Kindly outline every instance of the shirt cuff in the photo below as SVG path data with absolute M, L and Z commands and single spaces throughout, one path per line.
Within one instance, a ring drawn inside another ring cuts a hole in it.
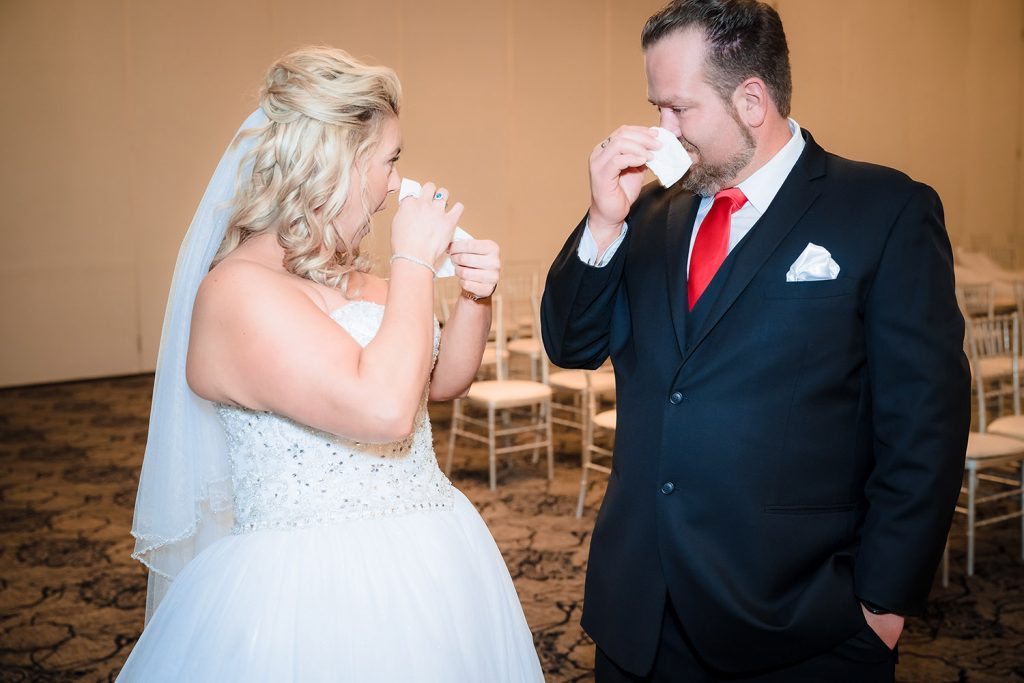
M 613 258 L 624 238 L 628 229 L 628 224 L 624 223 L 620 233 L 616 240 L 606 248 L 603 254 L 598 254 L 598 247 L 594 238 L 589 228 L 589 221 L 580 240 L 578 248 L 577 254 L 581 261 L 593 267 L 604 267 Z

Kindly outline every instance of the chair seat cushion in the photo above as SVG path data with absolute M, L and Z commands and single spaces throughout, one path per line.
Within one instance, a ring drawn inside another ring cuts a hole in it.
M 994 378 L 1012 375 L 1012 358 L 1005 356 L 981 357 L 978 362 L 983 378 Z
M 1024 439 L 1024 416 L 1010 416 L 999 418 L 991 423 L 988 428 L 988 433 L 1000 435 L 1020 439 Z
M 615 387 L 615 377 L 613 372 L 597 372 L 586 370 L 565 370 L 549 374 L 549 383 L 553 388 L 565 390 L 582 392 L 586 386 L 587 374 L 590 374 L 591 390 L 598 394 L 614 391 Z
M 615 431 L 616 427 L 616 411 L 613 409 L 596 414 L 593 418 L 593 424 L 602 428 Z
M 497 363 L 497 351 L 495 347 L 489 346 L 484 349 L 482 357 L 481 364 L 482 366 L 493 365 Z M 502 356 L 506 359 L 509 357 L 507 349 Z
M 991 433 L 970 432 L 967 449 L 967 458 L 978 459 L 1007 456 L 1019 454 L 1024 458 L 1024 441 Z
M 517 316 L 513 322 L 513 327 L 519 331 L 526 333 L 533 331 L 534 319 L 532 314 L 527 313 Z
M 540 355 L 541 351 L 541 347 L 540 340 L 532 338 L 525 338 L 509 341 L 506 346 L 508 352 L 515 354 L 528 355 L 532 357 L 536 357 Z
M 470 400 L 492 405 L 497 408 L 527 405 L 549 400 L 551 396 L 551 389 L 543 383 L 525 380 L 491 380 L 474 382 L 471 386 L 466 398 Z

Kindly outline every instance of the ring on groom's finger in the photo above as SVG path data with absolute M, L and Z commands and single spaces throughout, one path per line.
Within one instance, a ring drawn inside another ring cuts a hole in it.
M 601 144 L 601 148 L 605 148 L 610 142 L 611 141 L 611 137 L 610 136 L 604 140 Z

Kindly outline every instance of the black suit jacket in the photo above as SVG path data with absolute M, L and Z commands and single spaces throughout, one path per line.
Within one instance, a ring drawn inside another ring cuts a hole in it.
M 627 670 L 644 673 L 653 662 L 665 600 L 669 595 L 695 648 L 710 664 L 723 671 L 746 671 L 784 664 L 830 649 L 864 626 L 859 599 L 904 615 L 921 612 L 937 567 L 961 483 L 969 419 L 969 370 L 962 348 L 964 324 L 955 302 L 951 252 L 936 192 L 896 171 L 827 154 L 804 130 L 805 150 L 766 212 L 730 254 L 693 311 L 687 311 L 685 262 L 699 198 L 678 188 L 647 187 L 630 211 L 625 240 L 606 268 L 587 267 L 576 255 L 585 220 L 575 229 L 550 269 L 542 307 L 544 346 L 554 362 L 562 367 L 597 368 L 610 354 L 616 372 L 618 419 L 613 469 L 592 537 L 583 616 L 583 627 L 612 659 Z M 842 270 L 833 281 L 786 283 L 786 272 L 810 242 L 827 248 Z

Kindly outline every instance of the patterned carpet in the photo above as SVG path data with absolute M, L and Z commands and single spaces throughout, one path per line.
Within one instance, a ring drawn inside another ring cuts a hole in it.
M 130 529 L 137 476 L 145 443 L 152 376 L 139 376 L 0 391 L 0 681 L 112 681 L 142 629 L 146 575 L 132 559 Z M 528 457 L 510 457 L 500 466 L 498 494 L 487 491 L 485 453 L 469 445 L 459 449 L 453 480 L 480 509 L 504 554 L 521 597 L 549 682 L 592 681 L 593 645 L 579 628 L 582 589 L 591 525 L 605 481 L 598 475 L 591 488 L 587 513 L 580 521 L 573 514 L 578 483 L 578 439 L 565 435 L 559 439 L 555 481 L 548 486 L 541 465 L 531 465 Z M 953 550 L 952 584 L 946 590 L 936 584 L 927 616 L 911 620 L 901 646 L 900 681 L 936 683 L 1024 681 L 1024 564 L 1020 559 L 1020 525 L 1009 523 L 982 531 L 976 577 L 963 576 L 962 541 Z M 432 406 L 438 450 L 443 453 L 450 408 Z

